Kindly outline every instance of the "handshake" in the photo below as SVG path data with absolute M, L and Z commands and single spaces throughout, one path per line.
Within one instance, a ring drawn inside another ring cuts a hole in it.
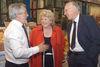
M 47 50 L 48 50 L 49 46 L 47 44 L 41 43 L 42 44 L 38 45 L 39 49 L 39 52 L 43 52 Z

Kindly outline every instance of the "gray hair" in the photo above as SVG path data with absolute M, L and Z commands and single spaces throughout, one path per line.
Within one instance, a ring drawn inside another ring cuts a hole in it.
M 77 2 L 73 2 L 73 4 L 80 12 L 81 10 L 79 4 Z
M 25 11 L 26 7 L 26 5 L 22 3 L 13 3 L 15 4 L 11 4 L 9 7 L 9 17 L 12 21 L 12 19 L 16 19 L 16 15 L 18 15 L 19 13 L 19 15 L 23 13 Z
M 81 11 L 81 9 L 78 2 L 74 1 L 70 1 L 66 3 L 71 3 L 77 8 L 80 13 Z

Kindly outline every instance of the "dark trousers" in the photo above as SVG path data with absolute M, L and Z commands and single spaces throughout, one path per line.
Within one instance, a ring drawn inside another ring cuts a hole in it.
M 5 67 L 29 67 L 29 64 L 28 63 L 22 64 L 15 64 L 11 62 L 7 61 L 6 60 Z
M 96 63 L 85 54 L 87 53 L 81 52 L 69 52 L 68 62 L 69 66 L 70 67 L 97 67 L 97 63 Z

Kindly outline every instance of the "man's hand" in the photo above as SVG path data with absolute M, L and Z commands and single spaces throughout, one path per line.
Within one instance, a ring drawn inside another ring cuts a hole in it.
M 47 50 L 49 48 L 48 45 L 44 44 L 44 42 L 42 43 L 39 45 L 38 44 L 39 50 L 39 52 L 43 52 Z

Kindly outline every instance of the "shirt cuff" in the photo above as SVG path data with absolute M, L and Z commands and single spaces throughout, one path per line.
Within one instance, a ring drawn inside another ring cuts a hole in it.
M 37 46 L 33 47 L 32 48 L 32 53 L 35 54 L 39 52 L 39 47 Z

